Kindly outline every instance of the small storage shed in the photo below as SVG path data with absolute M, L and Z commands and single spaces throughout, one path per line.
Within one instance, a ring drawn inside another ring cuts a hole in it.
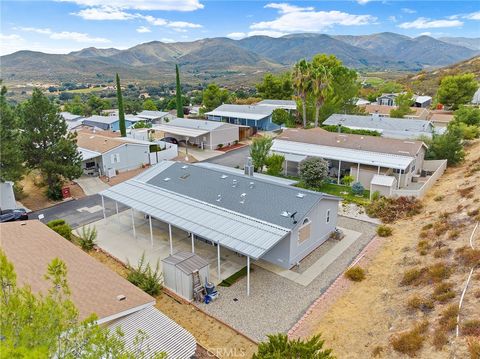
M 371 196 L 374 192 L 378 192 L 381 196 L 390 197 L 393 191 L 397 186 L 397 180 L 394 176 L 378 175 L 378 174 L 373 176 L 370 185 L 370 194 Z
M 186 252 L 179 252 L 169 256 L 162 260 L 164 283 L 165 287 L 175 292 L 176 294 L 189 301 L 193 300 L 193 273 L 198 270 L 200 276 L 200 280 L 203 285 L 205 284 L 205 280 L 209 281 L 209 262 L 194 253 Z

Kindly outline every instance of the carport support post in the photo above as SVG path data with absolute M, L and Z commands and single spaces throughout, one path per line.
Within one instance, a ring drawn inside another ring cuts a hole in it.
M 119 202 L 115 201 L 116 211 L 117 216 L 119 212 L 118 207 L 118 203 Z
M 380 174 L 380 166 L 378 166 L 378 169 L 377 174 Z
M 105 208 L 104 197 L 102 194 L 101 198 L 102 206 L 103 215 L 105 222 L 106 220 L 106 215 Z
M 250 258 L 251 257 L 247 256 L 247 296 L 251 295 L 250 294 Z
M 169 229 L 169 235 L 170 251 L 170 255 L 173 255 L 173 248 L 172 235 L 172 231 L 171 224 L 168 225 Z
M 134 210 L 132 207 L 131 216 L 132 221 L 133 235 L 135 239 L 136 237 L 135 223 L 134 218 Z
M 288 173 L 288 161 L 289 160 L 285 159 L 285 169 L 284 173 L 286 177 Z
M 191 236 L 192 252 L 193 253 L 195 253 L 194 248 L 194 234 L 192 231 Z
M 338 173 L 337 180 L 337 184 L 340 184 L 340 180 L 341 166 L 341 160 L 339 160 Z
M 217 261 L 218 281 L 221 282 L 221 275 L 220 258 L 220 243 L 217 243 Z
M 150 214 L 149 217 L 149 222 L 150 236 L 151 246 L 153 249 L 153 235 L 152 222 L 152 218 Z
M 360 181 L 359 180 L 360 162 L 359 164 L 358 162 L 357 167 L 356 182 Z

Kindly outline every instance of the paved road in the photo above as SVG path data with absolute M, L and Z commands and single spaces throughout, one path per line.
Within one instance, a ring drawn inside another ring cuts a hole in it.
M 52 207 L 30 213 L 28 218 L 33 219 L 38 218 L 38 215 L 43 214 L 45 218 L 40 221 L 46 223 L 55 219 L 65 219 L 73 228 L 77 228 L 86 224 L 99 220 L 103 218 L 102 205 L 100 195 L 96 194 L 82 198 L 61 203 Z M 112 200 L 105 199 L 106 215 L 110 216 L 116 213 L 115 204 Z M 128 208 L 120 204 L 119 204 L 119 212 Z
M 249 156 L 250 146 L 247 146 L 234 150 L 228 152 L 223 155 L 206 160 L 205 162 L 213 163 L 230 167 L 243 169 L 247 157 Z

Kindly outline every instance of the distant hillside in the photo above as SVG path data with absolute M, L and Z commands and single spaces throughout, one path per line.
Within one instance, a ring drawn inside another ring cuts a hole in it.
M 434 96 L 442 78 L 449 75 L 455 75 L 467 73 L 471 73 L 475 74 L 478 81 L 480 82 L 480 56 L 476 56 L 468 60 L 452 65 L 431 71 L 422 71 L 414 75 L 409 76 L 399 81 L 410 87 L 414 91 L 419 94 L 424 94 Z
M 252 83 L 256 81 L 266 72 L 284 71 L 301 58 L 309 58 L 318 53 L 334 54 L 342 60 L 346 65 L 356 69 L 381 71 L 390 70 L 411 71 L 433 66 L 448 65 L 477 55 L 480 51 L 442 41 L 426 36 L 412 38 L 392 33 L 381 33 L 364 36 L 332 36 L 321 34 L 298 34 L 275 38 L 264 36 L 256 36 L 238 40 L 223 38 L 204 39 L 191 42 L 165 43 L 157 41 L 141 44 L 125 50 L 88 48 L 66 54 L 55 55 L 29 51 L 21 51 L 1 57 L 2 77 L 7 83 L 30 82 L 54 83 L 71 81 L 76 82 L 103 82 L 113 79 L 115 73 L 119 72 L 124 80 L 147 82 L 174 82 L 174 64 L 179 63 L 182 68 L 182 80 L 187 83 L 200 83 L 214 80 L 222 84 L 235 84 Z
M 440 40 L 447 43 L 462 46 L 468 48 L 472 50 L 480 51 L 480 38 L 475 38 L 455 37 L 442 37 L 438 39 Z

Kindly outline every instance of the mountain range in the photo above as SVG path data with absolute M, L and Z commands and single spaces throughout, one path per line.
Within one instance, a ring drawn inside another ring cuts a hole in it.
M 318 53 L 334 54 L 350 67 L 365 70 L 419 70 L 425 68 L 443 66 L 470 58 L 480 53 L 480 38 L 451 38 L 437 39 L 427 36 L 412 38 L 397 33 L 384 33 L 358 36 L 314 34 L 296 34 L 275 38 L 264 36 L 253 36 L 238 40 L 226 38 L 211 38 L 188 42 L 165 43 L 156 41 L 140 44 L 125 50 L 89 48 L 67 54 L 51 54 L 29 51 L 20 51 L 1 57 L 2 77 L 6 82 L 33 82 L 54 83 L 71 81 L 100 83 L 111 80 L 118 71 L 124 80 L 144 82 L 174 81 L 173 65 L 177 63 L 181 65 L 183 81 L 191 83 L 201 83 L 215 80 L 221 83 L 233 83 L 240 84 L 259 79 L 264 72 L 286 70 L 301 58 L 309 58 Z

